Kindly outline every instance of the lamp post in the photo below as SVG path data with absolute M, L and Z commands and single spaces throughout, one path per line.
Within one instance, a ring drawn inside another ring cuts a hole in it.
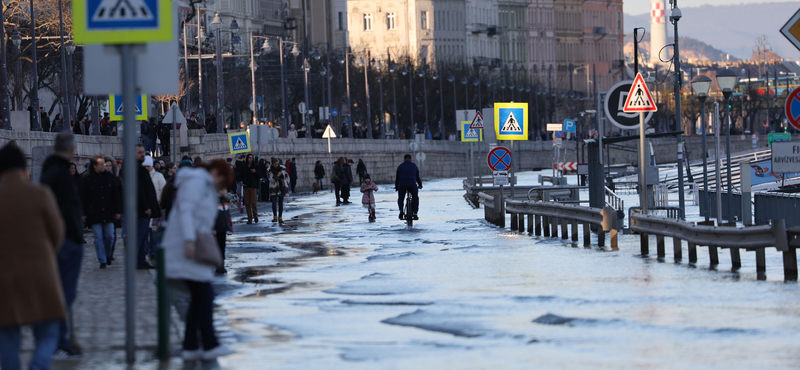
M 395 77 L 396 70 L 396 66 L 394 62 L 390 62 L 388 70 L 392 76 L 393 104 L 393 129 L 395 138 L 399 139 L 399 126 L 397 118 L 397 111 L 396 90 Z
M 485 82 L 485 86 L 492 91 L 492 104 L 496 103 L 495 102 L 495 97 L 493 85 L 491 78 L 490 78 Z
M 470 109 L 469 106 L 468 86 L 468 81 L 466 77 L 462 77 L 461 83 L 464 85 L 465 91 L 465 109 Z
M 425 124 L 423 134 L 426 138 L 430 130 L 429 129 L 428 103 L 427 92 L 426 75 L 427 63 L 424 63 L 422 67 L 419 71 L 419 76 L 423 81 L 424 108 L 425 118 Z
M 10 104 L 8 92 L 7 73 L 7 65 L 5 27 L 5 18 L 1 8 L 0 10 L 0 46 L 1 50 L 0 52 L 2 60 L 0 74 L 0 87 L 2 88 L 2 92 L 0 96 L 0 104 L 2 104 L 2 129 L 10 130 L 10 120 L 9 116 L 10 112 Z
M 62 0 L 58 0 L 59 15 L 59 19 L 60 54 L 61 73 L 62 93 L 62 112 L 65 122 L 70 122 L 71 116 L 69 106 L 71 103 L 68 92 L 67 81 L 66 54 L 64 32 L 63 5 Z M 7 93 L 6 93 L 5 62 L 5 47 L 3 53 L 3 69 L 2 74 L 3 92 L 4 96 L 3 101 L 3 111 L 4 121 L 7 114 L 6 109 Z M 4 22 L 0 24 L 2 29 L 4 27 Z M 4 40 L 4 35 L 0 34 L 0 35 Z M 99 124 L 95 123 L 95 127 L 99 126 Z
M 366 116 L 365 123 L 368 128 L 367 132 L 371 133 L 372 131 L 371 117 L 370 96 L 368 78 L 368 72 L 370 57 L 369 51 L 367 51 L 366 60 L 360 58 L 357 60 L 357 64 L 363 67 L 365 82 L 366 110 Z
M 477 89 L 478 93 L 478 105 L 477 109 L 479 112 L 482 108 L 482 100 L 481 87 L 481 83 L 480 81 L 477 77 L 473 82 L 473 87 L 474 85 Z
M 321 101 L 321 105 L 323 108 L 328 106 L 330 105 L 329 101 L 327 106 L 326 104 L 326 81 L 327 69 L 324 68 L 320 70 L 320 76 L 322 80 L 321 86 L 322 88 Z M 320 120 L 322 120 L 322 116 L 321 115 Z
M 709 222 L 710 206 L 710 195 L 708 191 L 707 158 L 707 147 L 706 138 L 707 133 L 706 116 L 706 108 L 705 104 L 712 82 L 710 78 L 704 75 L 697 75 L 691 82 L 692 91 L 695 93 L 702 107 L 701 122 L 702 128 L 703 172 L 703 177 L 704 189 L 706 192 L 706 210 L 705 221 Z
M 413 73 L 410 72 L 409 69 L 404 66 L 401 70 L 401 75 L 408 75 L 409 79 L 409 99 L 410 107 L 409 111 L 410 115 L 409 126 L 409 130 L 411 131 L 411 135 L 415 133 L 414 115 L 413 98 Z M 410 63 L 408 67 L 411 67 Z
M 72 63 L 72 59 L 76 49 L 76 46 L 73 41 L 69 40 L 65 45 L 65 48 L 67 55 L 66 61 L 69 80 L 73 80 L 72 70 L 73 72 Z M 67 107 L 67 111 L 69 112 L 71 117 L 76 117 L 76 113 L 74 105 L 71 103 L 73 102 L 71 93 L 69 89 L 67 91 L 67 98 L 70 103 Z M 63 126 L 63 131 L 69 131 L 70 129 L 69 121 L 64 120 L 65 124 Z M 93 125 L 96 129 L 99 136 L 99 121 L 97 125 Z M 96 99 L 92 100 L 96 103 Z
M 731 96 L 739 78 L 738 74 L 734 71 L 726 68 L 716 74 L 717 82 L 722 92 L 725 99 L 726 115 L 727 124 L 726 135 L 727 174 L 727 195 L 728 207 L 727 218 L 728 222 L 733 222 L 732 191 L 732 178 L 730 144 L 730 132 L 731 126 L 730 107 L 729 105 Z
M 378 70 L 379 80 L 379 119 L 378 134 L 378 138 L 384 138 L 384 128 L 385 122 L 384 117 L 383 97 L 382 76 L 383 76 L 382 71 L 382 64 L 379 59 L 373 62 L 373 66 Z
M 251 74 L 251 83 L 252 105 L 252 109 L 253 113 L 252 116 L 253 124 L 259 124 L 256 116 L 257 104 L 255 71 L 256 69 L 254 51 L 253 41 L 256 39 L 263 39 L 264 42 L 261 48 L 263 52 L 270 49 L 268 38 L 264 36 L 256 35 L 255 36 L 251 30 L 249 44 L 250 42 Z
M 284 57 L 284 48 L 286 44 L 291 44 L 294 46 L 290 52 L 295 58 L 300 53 L 295 42 L 288 41 L 284 41 L 282 37 L 277 37 L 281 72 L 281 81 L 282 111 L 283 126 L 287 126 L 284 130 L 283 129 L 281 134 L 284 138 L 288 137 L 288 111 L 286 104 L 285 74 Z M 264 50 L 265 53 L 269 53 L 273 50 L 269 43 L 265 41 Z
M 30 20 L 31 38 L 32 42 L 31 46 L 32 72 L 32 84 L 31 91 L 32 95 L 31 100 L 31 131 L 42 131 L 41 122 L 41 117 L 39 111 L 38 79 L 37 54 L 37 50 L 36 27 L 34 7 L 34 0 L 30 0 Z
M 222 28 L 223 23 L 218 13 L 216 13 L 214 18 L 210 24 L 217 26 L 216 43 L 216 60 L 217 94 L 217 105 L 216 109 L 217 121 L 217 133 L 225 133 L 225 128 L 223 86 L 223 66 L 221 53 L 222 47 L 221 39 L 222 39 Z
M 500 85 L 501 91 L 501 95 L 503 103 L 504 102 L 506 101 L 505 97 L 505 93 L 506 85 L 505 80 L 503 80 Z
M 346 85 L 346 97 L 347 101 L 348 115 L 351 121 L 352 121 L 352 105 L 350 90 L 349 77 L 349 62 L 350 54 L 348 49 L 346 48 L 342 56 L 339 60 L 339 63 L 345 65 Z M 352 122 L 349 123 L 348 128 L 348 137 L 351 138 L 353 137 L 353 133 Z
M 452 74 L 447 77 L 448 82 L 452 83 L 453 87 L 454 108 L 454 110 L 458 110 L 457 101 L 457 95 L 455 78 Z M 455 119 L 456 131 L 459 131 L 458 127 L 459 127 L 460 123 L 457 116 Z
M 19 29 L 15 27 L 10 38 L 14 46 L 15 68 L 15 104 L 16 110 L 22 110 L 21 87 L 21 71 L 20 60 L 19 55 L 21 51 L 20 48 L 22 38 L 19 33 Z
M 438 73 L 434 72 L 432 76 L 435 82 L 437 79 L 439 83 L 440 101 L 440 109 L 439 130 L 440 140 L 447 140 L 445 135 L 444 124 L 444 116 L 443 93 L 443 82 Z

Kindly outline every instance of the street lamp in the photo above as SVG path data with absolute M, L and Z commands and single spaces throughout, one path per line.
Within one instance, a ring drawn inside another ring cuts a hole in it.
M 408 75 L 409 79 L 409 95 L 410 107 L 409 111 L 410 115 L 409 126 L 409 130 L 412 135 L 416 133 L 416 129 L 414 120 L 413 87 L 413 73 L 409 73 L 409 69 L 404 66 L 401 70 L 401 74 Z M 409 63 L 409 67 L 414 68 L 410 65 Z
M 32 119 L 31 131 L 42 131 L 41 118 L 39 111 L 38 79 L 37 54 L 36 22 L 35 17 L 34 0 L 30 0 L 30 18 L 31 40 L 32 40 L 31 49 L 32 81 L 31 94 L 32 92 L 31 103 L 31 121 Z
M 7 86 L 7 68 L 6 64 L 7 58 L 6 56 L 5 18 L 1 8 L 0 11 L 0 48 L 3 48 L 0 52 L 2 60 L 0 74 L 0 84 L 2 87 L 2 96 L 0 97 L 0 101 L 2 112 L 2 129 L 10 129 L 10 120 L 9 116 L 10 112 L 10 104 Z
M 350 92 L 349 77 L 349 62 L 350 54 L 347 48 L 344 52 L 338 61 L 341 64 L 345 65 L 346 85 L 346 95 L 347 99 L 348 115 L 351 121 L 352 121 L 352 104 Z M 348 137 L 351 138 L 353 137 L 352 122 L 348 125 Z
M 709 222 L 710 206 L 710 196 L 708 190 L 707 159 L 707 148 L 706 137 L 707 133 L 706 116 L 706 109 L 705 102 L 708 96 L 712 82 L 712 81 L 708 76 L 702 75 L 697 75 L 691 82 L 692 91 L 695 93 L 702 107 L 701 122 L 702 127 L 703 169 L 703 175 L 704 189 L 706 192 L 706 208 L 705 221 Z
M 465 108 L 468 109 L 469 109 L 469 105 L 468 86 L 468 81 L 466 77 L 462 77 L 461 82 L 464 85 L 465 89 Z
M 447 78 L 448 82 L 452 83 L 453 87 L 454 106 L 454 110 L 458 110 L 457 102 L 457 98 L 456 85 L 455 78 L 451 73 Z M 457 116 L 455 120 L 456 129 L 458 132 L 460 125 L 459 127 L 460 124 Z
M 504 102 L 506 101 L 505 96 L 505 90 L 507 86 L 506 85 L 505 81 L 502 81 L 500 85 L 500 86 L 502 93 L 502 99 Z
M 730 105 L 729 107 L 730 98 L 737 83 L 740 76 L 735 71 L 726 68 L 716 74 L 717 82 L 723 94 L 725 101 L 727 125 L 726 136 L 727 171 L 728 203 L 728 222 L 733 222 L 732 211 L 732 178 L 730 146 L 730 133 L 732 121 L 730 115 Z
M 378 60 L 373 61 L 373 66 L 378 70 L 379 82 L 379 119 L 378 134 L 378 138 L 384 138 L 384 124 L 385 126 L 384 117 L 383 99 L 382 76 L 383 78 L 382 69 L 382 63 Z
M 399 124 L 397 118 L 397 111 L 396 92 L 395 77 L 396 70 L 396 66 L 394 62 L 390 62 L 388 70 L 392 76 L 393 104 L 393 129 L 395 137 L 399 139 Z
M 250 55 L 251 61 L 250 65 L 251 69 L 251 82 L 252 104 L 252 116 L 253 124 L 258 124 L 258 120 L 256 115 L 257 107 L 256 87 L 255 80 L 255 71 L 257 67 L 255 62 L 254 47 L 253 43 L 255 39 L 263 39 L 264 41 L 261 47 L 262 53 L 267 53 L 272 50 L 269 44 L 268 37 L 264 36 L 256 35 L 255 36 L 251 30 L 250 37 Z
M 473 82 L 473 86 L 475 86 L 478 90 L 478 105 L 477 109 L 479 112 L 482 108 L 481 83 L 477 77 Z
M 426 137 L 429 131 L 428 103 L 427 94 L 426 74 L 427 64 L 425 60 L 424 64 L 418 73 L 420 78 L 423 80 L 424 104 L 425 120 L 425 124 L 423 134 Z
M 21 53 L 20 47 L 22 39 L 19 33 L 19 29 L 15 27 L 10 38 L 14 47 L 15 55 L 15 106 L 16 110 L 22 110 L 21 87 L 21 71 L 19 54 Z
M 443 93 L 443 82 L 438 73 L 435 71 L 432 76 L 434 81 L 439 81 L 440 103 L 440 109 L 439 130 L 440 140 L 446 140 L 444 126 L 444 116 Z
M 217 26 L 216 48 L 215 52 L 216 56 L 217 92 L 217 106 L 216 110 L 217 120 L 217 133 L 221 134 L 225 132 L 224 104 L 223 75 L 223 66 L 221 53 L 222 47 L 222 28 L 223 23 L 218 12 L 217 12 L 212 20 L 211 24 Z

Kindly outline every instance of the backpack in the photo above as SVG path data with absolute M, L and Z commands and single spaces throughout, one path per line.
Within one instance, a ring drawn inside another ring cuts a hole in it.
M 336 183 L 340 182 L 340 180 L 337 174 L 337 168 L 341 168 L 336 166 L 339 166 L 337 165 L 333 167 L 333 168 L 330 180 L 332 183 Z

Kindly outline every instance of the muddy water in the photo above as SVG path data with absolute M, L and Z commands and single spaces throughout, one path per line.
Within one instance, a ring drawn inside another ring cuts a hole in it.
M 229 275 L 215 283 L 219 293 L 216 320 L 224 340 L 239 352 L 219 361 L 224 369 L 616 369 L 623 368 L 676 369 L 696 368 L 791 369 L 800 367 L 800 289 L 795 283 L 782 283 L 780 254 L 767 252 L 768 281 L 757 281 L 753 253 L 743 253 L 743 267 L 734 273 L 725 268 L 710 269 L 706 253 L 693 265 L 638 257 L 637 236 L 620 236 L 620 251 L 579 248 L 559 239 L 533 238 L 493 227 L 482 221 L 483 211 L 470 208 L 464 200 L 459 179 L 429 182 L 421 193 L 421 220 L 409 231 L 396 217 L 396 192 L 378 191 L 378 223 L 368 223 L 366 210 L 357 205 L 333 207 L 329 193 L 293 200 L 287 207 L 284 227 L 269 223 L 247 226 L 239 224 L 229 246 Z M 719 256 L 723 265 L 730 260 L 724 249 Z

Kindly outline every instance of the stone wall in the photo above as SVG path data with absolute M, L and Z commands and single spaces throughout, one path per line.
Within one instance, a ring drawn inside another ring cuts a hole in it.
M 313 169 L 316 161 L 321 160 L 328 174 L 333 160 L 341 156 L 364 161 L 373 179 L 381 184 L 394 182 L 396 166 L 403 161 L 403 154 L 410 153 L 408 140 L 331 139 L 331 155 L 328 154 L 328 145 L 326 139 L 280 139 L 275 142 L 274 149 L 275 156 L 285 160 L 295 157 L 298 164 L 299 188 L 308 188 L 314 180 Z M 467 158 L 470 144 L 450 141 L 425 141 L 420 148 L 427 158 L 422 166 L 422 177 L 427 178 L 467 177 L 468 172 Z M 32 165 L 32 174 L 38 173 L 36 167 L 51 150 L 56 133 L 10 131 L 0 130 L 0 147 L 10 140 L 16 140 Z M 533 170 L 551 167 L 553 158 L 552 142 L 531 142 L 515 142 L 514 164 L 517 170 Z M 234 157 L 228 151 L 227 134 L 206 134 L 199 130 L 189 130 L 189 151 L 178 155 L 201 156 L 204 160 Z M 76 163 L 85 163 L 93 156 L 99 154 L 122 158 L 122 147 L 119 137 L 77 135 L 76 140 L 78 144 Z M 677 158 L 677 146 L 674 138 L 651 139 L 658 163 L 676 162 Z M 613 149 L 610 154 L 612 164 L 637 163 L 636 140 L 618 144 L 633 151 Z M 488 143 L 475 143 L 474 148 L 476 175 L 479 169 L 484 176 L 490 175 L 485 159 Z M 684 138 L 690 160 L 700 159 L 702 153 L 700 137 Z M 732 152 L 738 152 L 752 149 L 750 138 L 743 140 L 738 136 L 731 138 Z M 273 144 L 266 144 L 254 149 L 253 153 L 268 157 L 273 156 Z M 565 142 L 567 161 L 575 161 L 575 142 Z M 761 148 L 766 147 L 766 135 L 762 135 Z M 713 148 L 713 138 L 709 137 L 708 148 Z

